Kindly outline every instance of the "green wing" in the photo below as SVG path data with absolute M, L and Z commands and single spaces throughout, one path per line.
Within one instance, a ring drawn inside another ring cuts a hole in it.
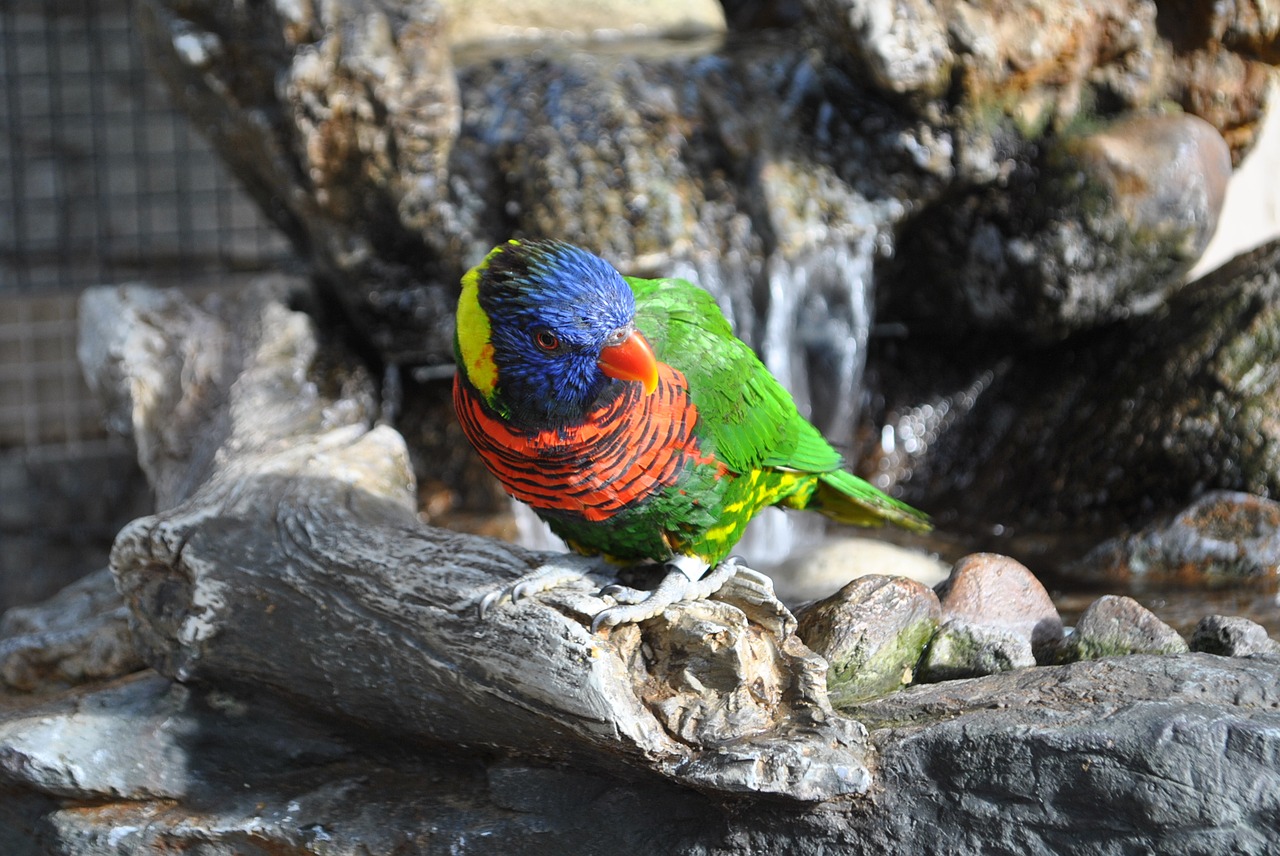
M 842 457 L 799 412 L 792 398 L 745 343 L 736 337 L 711 294 L 687 281 L 673 278 L 649 280 L 625 277 L 636 297 L 636 325 L 651 343 L 657 358 L 685 374 L 692 399 L 700 414 L 698 434 L 708 448 L 733 471 L 775 470 L 817 474 L 817 488 L 805 493 L 801 507 L 813 507 L 838 520 L 859 525 L 877 525 L 887 520 L 912 529 L 929 528 L 924 515 L 842 469 Z
M 726 465 L 738 472 L 771 467 L 818 473 L 840 468 L 841 457 L 799 413 L 792 398 L 744 342 L 737 338 L 710 293 L 682 279 L 627 279 L 637 297 L 637 326 L 648 339 L 660 360 L 683 372 L 689 384 L 690 394 L 701 415 L 699 433 Z

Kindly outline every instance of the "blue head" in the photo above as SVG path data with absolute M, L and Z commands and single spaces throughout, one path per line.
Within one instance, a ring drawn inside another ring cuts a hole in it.
M 460 363 L 469 380 L 507 420 L 522 427 L 546 428 L 572 424 L 622 390 L 622 383 L 640 380 L 650 392 L 656 383 L 656 364 L 646 342 L 634 329 L 635 303 L 631 288 L 605 260 L 573 246 L 555 241 L 513 241 L 494 250 L 464 278 L 458 313 L 458 346 Z

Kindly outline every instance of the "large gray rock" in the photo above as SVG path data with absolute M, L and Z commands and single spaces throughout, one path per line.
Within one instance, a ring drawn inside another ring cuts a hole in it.
M 881 750 L 877 771 L 895 785 L 880 795 L 874 823 L 862 827 L 861 852 L 1012 853 L 1024 854 L 1149 852 L 1170 854 L 1271 853 L 1280 837 L 1280 764 L 1280 673 L 1274 665 L 1200 655 L 1137 656 L 1020 671 L 966 681 L 921 686 L 865 705 L 851 713 L 869 726 L 874 744 Z
M 878 382 L 895 391 L 885 415 L 890 425 L 868 449 L 874 468 L 907 480 L 903 497 L 960 527 L 998 528 L 1009 536 L 1058 536 L 1072 549 L 1088 536 L 1092 542 L 1128 527 L 1140 527 L 1161 513 L 1176 514 L 1206 490 L 1221 489 L 1266 496 L 1280 495 L 1280 376 L 1274 344 L 1280 340 L 1280 243 L 1273 242 L 1241 256 L 1176 293 L 1158 313 L 1130 319 L 1050 348 L 1021 355 L 998 355 L 980 341 L 974 346 L 987 352 L 985 367 L 959 366 L 953 354 L 929 350 L 927 343 L 909 340 L 892 346 L 909 366 L 907 372 L 882 375 Z
M 879 752 L 876 767 L 884 785 L 873 798 L 837 801 L 801 811 L 773 801 L 725 803 L 659 780 L 613 777 L 568 766 L 365 743 L 264 697 L 183 687 L 149 673 L 27 710 L 0 712 L 0 837 L 14 856 L 39 853 L 147 856 L 162 848 L 189 847 L 204 853 L 256 856 L 282 852 L 346 854 L 464 852 L 482 854 L 634 853 L 643 856 L 842 852 L 862 856 L 932 853 L 973 854 L 1270 853 L 1279 834 L 1280 685 L 1276 665 L 1202 655 L 1128 657 L 913 688 L 858 708 Z

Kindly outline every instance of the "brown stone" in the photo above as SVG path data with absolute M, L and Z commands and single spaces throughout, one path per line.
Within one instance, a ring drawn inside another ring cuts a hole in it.
M 949 578 L 938 586 L 944 623 L 953 622 L 984 626 L 1007 632 L 1026 639 L 1039 658 L 1046 652 L 1052 650 L 1062 638 L 1063 628 L 1061 619 L 1047 591 L 1027 568 L 1012 558 L 994 553 L 976 553 L 962 558 L 956 563 Z

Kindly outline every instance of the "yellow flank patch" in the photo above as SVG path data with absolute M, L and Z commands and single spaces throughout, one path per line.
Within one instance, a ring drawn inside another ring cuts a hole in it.
M 741 476 L 746 482 L 746 491 L 736 499 L 724 505 L 722 509 L 723 522 L 707 530 L 704 537 L 711 542 L 723 542 L 740 536 L 745 523 L 761 508 L 773 503 L 793 490 L 797 483 L 810 476 L 802 473 L 773 474 L 783 476 L 774 483 L 764 482 L 765 471 L 753 470 Z
M 497 384 L 497 366 L 493 359 L 494 350 L 490 340 L 491 326 L 487 315 L 479 303 L 478 286 L 479 278 L 491 260 L 503 247 L 498 247 L 489 253 L 484 260 L 469 271 L 463 277 L 456 318 L 457 338 L 463 369 L 473 386 L 487 398 L 491 396 Z
M 706 539 L 713 542 L 722 542 L 737 534 L 741 521 L 735 519 L 730 522 L 708 529 L 705 535 Z

